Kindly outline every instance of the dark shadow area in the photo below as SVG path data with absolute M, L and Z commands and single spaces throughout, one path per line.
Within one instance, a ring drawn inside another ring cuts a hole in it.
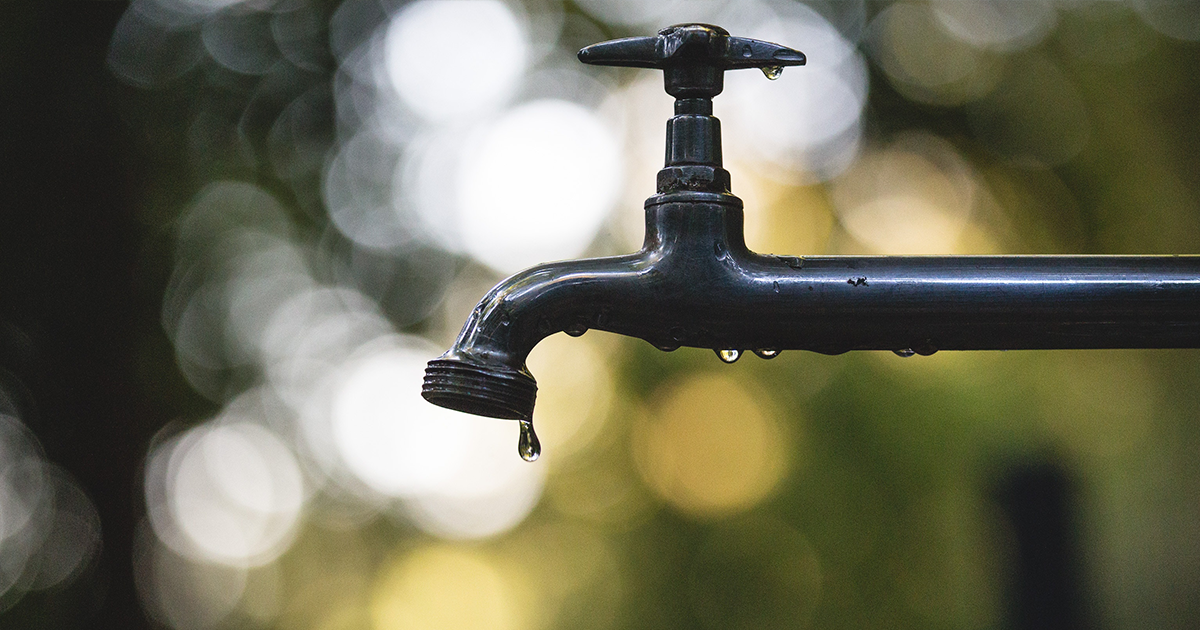
M 122 2 L 64 3 L 55 9 L 39 3 L 4 3 L 0 8 L 0 226 L 0 366 L 8 392 L 18 391 L 20 418 L 36 435 L 49 461 L 66 468 L 95 505 L 102 523 L 102 549 L 89 568 L 70 587 L 31 591 L 0 617 L 0 628 L 147 627 L 134 590 L 131 560 L 134 527 L 141 513 L 140 461 L 159 416 L 146 407 L 134 377 L 140 329 L 155 318 L 157 296 L 137 288 L 139 236 L 135 205 L 139 158 L 113 104 L 114 83 L 104 64 L 111 31 L 127 5 Z
M 1075 630 L 1094 627 L 1085 616 L 1084 592 L 1076 509 L 1076 482 L 1059 462 L 1043 459 L 1015 465 L 1005 472 L 996 484 L 994 497 L 1010 525 L 1014 547 L 1010 550 L 1011 574 L 1006 590 L 1007 627 L 1022 630 Z

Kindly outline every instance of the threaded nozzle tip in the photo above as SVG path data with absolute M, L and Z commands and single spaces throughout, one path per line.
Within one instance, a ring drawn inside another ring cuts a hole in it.
M 508 368 L 489 367 L 454 359 L 436 359 L 428 363 L 421 394 L 428 402 L 450 409 L 476 415 L 506 419 L 531 420 L 536 397 L 536 381 L 526 373 Z

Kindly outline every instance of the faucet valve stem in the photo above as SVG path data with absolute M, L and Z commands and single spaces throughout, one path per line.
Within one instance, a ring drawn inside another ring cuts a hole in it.
M 654 37 L 634 37 L 603 42 L 586 47 L 578 52 L 579 60 L 587 64 L 663 69 L 666 92 L 676 98 L 675 116 L 668 121 L 665 163 L 657 178 L 657 192 L 661 194 L 690 191 L 726 194 L 731 193 L 729 173 L 722 166 L 720 123 L 712 114 L 712 98 L 723 90 L 723 74 L 726 69 L 761 68 L 768 77 L 776 78 L 784 66 L 805 65 L 806 59 L 802 52 L 768 42 L 733 36 L 720 27 L 704 24 L 683 24 L 664 28 Z

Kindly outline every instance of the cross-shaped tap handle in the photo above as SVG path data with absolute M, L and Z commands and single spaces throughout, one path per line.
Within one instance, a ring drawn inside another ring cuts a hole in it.
M 635 37 L 602 42 L 584 48 L 578 52 L 578 59 L 586 64 L 660 69 L 664 71 L 666 91 L 677 99 L 711 98 L 723 90 L 723 71 L 732 69 L 759 68 L 770 78 L 776 78 L 785 66 L 805 65 L 806 59 L 803 53 L 783 46 L 755 39 L 731 36 L 721 27 L 698 23 L 671 26 L 663 29 L 654 37 Z

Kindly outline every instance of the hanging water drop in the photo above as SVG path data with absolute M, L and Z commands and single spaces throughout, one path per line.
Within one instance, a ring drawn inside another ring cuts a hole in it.
M 727 364 L 731 364 L 737 361 L 741 355 L 741 351 L 736 349 L 715 349 L 714 351 L 721 360 Z
M 564 332 L 570 336 L 574 337 L 578 337 L 586 333 L 588 329 L 586 325 L 580 322 L 576 322 L 566 327 Z
M 779 78 L 783 71 L 783 66 L 765 66 L 761 68 L 764 75 L 770 80 L 775 80 Z
M 528 462 L 536 461 L 540 457 L 541 448 L 540 443 L 533 427 L 532 421 L 528 420 L 520 420 L 520 435 L 518 451 L 522 459 Z
M 900 349 L 892 351 L 898 356 L 906 358 L 914 356 L 916 353 L 913 349 L 910 348 Z
M 763 359 L 772 359 L 776 357 L 780 354 L 780 350 L 775 348 L 763 348 L 754 350 L 756 355 Z

